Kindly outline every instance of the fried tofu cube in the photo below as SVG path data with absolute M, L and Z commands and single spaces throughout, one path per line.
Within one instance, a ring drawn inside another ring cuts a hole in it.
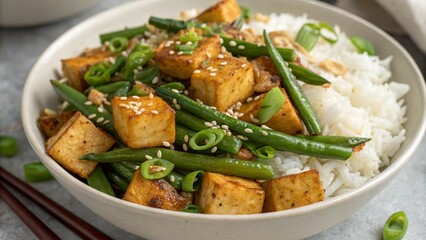
M 72 87 L 81 92 L 82 92 L 89 86 L 84 79 L 84 74 L 89 70 L 91 66 L 104 60 L 105 59 L 101 57 L 93 56 L 91 57 L 78 57 L 67 59 L 62 60 L 62 68 L 64 77 L 68 79 L 68 84 Z
M 45 136 L 49 138 L 56 134 L 59 130 L 75 113 L 75 111 L 61 112 L 57 113 L 53 112 L 48 113 L 50 114 L 45 113 L 50 110 L 45 109 L 42 113 L 37 120 L 37 122 L 40 128 L 45 135 Z
M 229 176 L 217 173 L 206 172 L 197 198 L 197 202 L 200 208 L 202 213 L 215 214 L 252 214 L 261 212 L 264 200 L 264 191 L 260 185 L 260 184 L 255 181 L 243 178 L 233 176 Z
M 195 70 L 201 66 L 202 62 L 211 58 L 215 58 L 220 52 L 221 47 L 219 35 L 214 35 L 211 37 L 205 37 L 198 42 L 198 46 L 194 50 L 192 54 L 179 54 L 175 47 L 175 42 L 179 40 L 180 34 L 185 34 L 188 30 L 181 30 L 179 33 L 171 38 L 173 39 L 164 41 L 155 51 L 155 60 L 160 70 L 164 73 L 172 77 L 183 80 L 189 79 L 194 70 Z M 196 29 L 195 30 L 200 37 L 203 31 Z
M 221 0 L 216 4 L 209 8 L 204 11 L 197 16 L 196 19 L 202 22 L 214 22 L 231 23 L 235 21 L 240 15 L 241 14 L 241 10 L 238 4 L 235 0 Z
M 198 71 L 194 72 L 191 77 L 190 94 L 192 98 L 201 100 L 204 104 L 216 107 L 220 111 L 225 111 L 238 102 L 246 99 L 254 93 L 254 80 L 253 69 L 250 63 L 244 58 L 226 57 L 228 58 L 216 58 L 208 61 L 208 67 L 198 69 Z
M 304 130 L 304 126 L 295 108 L 289 99 L 284 88 L 280 88 L 285 98 L 285 102 L 275 115 L 270 119 L 266 122 L 264 124 L 273 129 L 290 135 L 302 134 Z M 247 122 L 256 124 L 258 121 L 258 113 L 261 106 L 262 101 L 265 97 L 266 93 L 259 95 L 259 97 L 247 103 L 244 103 L 240 108 L 239 112 L 244 114 L 240 119 Z
M 66 169 L 78 175 L 83 178 L 87 178 L 96 167 L 97 163 L 92 161 L 80 160 L 79 158 L 84 155 L 89 153 L 104 152 L 110 149 L 114 145 L 115 141 L 112 137 L 102 130 L 96 127 L 89 119 L 79 112 L 76 112 L 61 128 L 58 133 L 47 140 L 46 144 L 47 152 L 52 158 Z
M 98 106 L 102 105 L 107 99 L 104 93 L 101 92 L 93 88 L 94 89 L 91 89 L 88 96 L 88 100 L 94 104 Z
M 184 206 L 190 203 L 190 199 L 184 196 L 179 194 L 167 181 L 163 179 L 155 180 L 150 180 L 143 178 L 139 171 L 136 171 L 131 182 L 124 195 L 122 200 L 124 200 L 139 204 L 152 207 L 170 210 L 174 210 L 178 211 L 182 210 Z
M 263 212 L 268 212 L 279 211 L 303 206 L 315 203 L 324 200 L 324 192 L 319 174 L 317 170 L 313 169 L 302 173 L 285 176 L 273 179 L 263 183 L 263 186 L 265 190 L 265 200 L 263 208 Z
M 174 143 L 175 139 L 175 111 L 164 101 L 159 97 L 150 94 L 149 96 L 137 97 L 138 96 L 126 97 L 115 97 L 112 101 L 112 111 L 115 129 L 125 144 L 130 148 L 139 148 L 163 146 L 163 142 Z

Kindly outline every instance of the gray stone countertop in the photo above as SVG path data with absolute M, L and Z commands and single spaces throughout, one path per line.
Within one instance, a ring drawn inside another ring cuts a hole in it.
M 19 140 L 20 152 L 17 156 L 10 158 L 0 157 L 0 165 L 4 168 L 20 178 L 23 178 L 23 164 L 30 162 L 39 161 L 26 139 L 21 125 L 20 112 L 22 90 L 27 76 L 32 66 L 49 44 L 69 28 L 97 13 L 123 3 L 125 1 L 115 0 L 104 0 L 103 2 L 87 11 L 70 19 L 47 25 L 35 27 L 16 29 L 0 29 L 0 133 L 14 136 Z M 413 157 L 398 176 L 378 195 L 370 202 L 348 219 L 321 233 L 309 239 L 381 239 L 382 228 L 387 218 L 394 212 L 401 210 L 405 211 L 409 218 L 409 227 L 405 239 L 426 239 L 426 162 L 424 158 L 426 154 L 426 138 Z M 106 233 L 115 239 L 138 239 L 137 237 L 114 226 L 97 216 L 80 203 L 55 181 L 31 184 L 43 193 Z M 7 206 L 4 202 L 0 201 L 0 240 L 36 239 L 35 236 Z M 20 195 L 15 193 L 24 204 L 28 207 L 44 222 L 63 239 L 79 239 L 74 234 L 43 211 L 37 206 Z M 420 55 L 414 56 L 424 72 L 424 55 Z M 284 238 L 276 236 L 280 239 Z

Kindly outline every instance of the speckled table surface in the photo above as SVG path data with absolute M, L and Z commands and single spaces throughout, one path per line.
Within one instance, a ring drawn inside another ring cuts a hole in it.
M 0 165 L 18 177 L 23 178 L 23 164 L 30 162 L 39 161 L 26 139 L 22 127 L 20 117 L 20 101 L 26 77 L 35 61 L 48 45 L 61 34 L 71 27 L 97 13 L 123 3 L 125 1 L 115 0 L 104 0 L 101 4 L 81 14 L 66 20 L 45 26 L 17 29 L 0 29 L 0 133 L 15 136 L 19 140 L 20 153 L 12 158 L 0 158 Z M 426 239 L 426 200 L 426 162 L 423 158 L 426 154 L 426 138 L 421 145 L 411 160 L 389 186 L 383 189 L 381 193 L 354 215 L 341 223 L 309 239 L 381 239 L 381 233 L 383 225 L 389 215 L 396 211 L 401 210 L 405 211 L 409 217 L 410 221 L 406 239 Z M 138 238 L 115 227 L 93 213 L 81 204 L 55 181 L 33 184 L 33 186 L 79 216 L 116 239 L 138 239 Z M 0 239 L 16 240 L 21 239 L 37 239 L 31 232 L 9 208 L 0 200 Z M 16 194 L 22 201 L 26 205 L 63 239 L 78 239 L 75 235 L 45 213 L 38 207 L 18 194 Z M 414 56 L 424 72 L 424 56 L 413 51 Z M 413 47 L 407 39 L 408 49 Z

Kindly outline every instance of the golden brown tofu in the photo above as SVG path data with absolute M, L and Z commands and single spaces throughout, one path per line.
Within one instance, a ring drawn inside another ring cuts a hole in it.
M 41 114 L 37 120 L 37 122 L 40 128 L 45 135 L 48 138 L 56 134 L 59 130 L 64 124 L 66 122 L 75 114 L 75 111 L 63 112 L 56 113 L 50 114 L 45 114 L 43 110 L 43 113 Z
M 215 214 L 252 214 L 261 213 L 264 200 L 264 191 L 260 185 L 260 184 L 255 181 L 243 178 L 233 176 L 229 176 L 216 173 L 207 172 L 204 176 L 202 184 L 198 194 L 197 201 L 202 213 Z
M 83 92 L 88 86 L 84 79 L 84 75 L 91 66 L 104 60 L 105 59 L 101 57 L 94 56 L 90 57 L 78 57 L 67 59 L 62 60 L 62 68 L 64 76 L 68 79 L 68 84 L 72 87 L 81 92 Z
M 179 194 L 167 181 L 163 179 L 155 180 L 148 180 L 142 177 L 140 171 L 136 171 L 131 182 L 124 195 L 123 199 L 128 201 L 147 206 L 164 209 L 177 211 L 182 210 L 184 206 L 190 203 L 190 199 L 184 196 Z
M 263 56 L 258 58 L 251 61 L 254 71 L 254 78 L 255 82 L 254 91 L 262 93 L 267 92 L 273 88 L 281 86 L 281 79 L 278 75 L 274 64 L 270 58 L 265 56 Z
M 221 0 L 216 4 L 207 9 L 201 13 L 196 17 L 196 19 L 202 22 L 214 22 L 231 23 L 235 21 L 240 15 L 241 14 L 241 10 L 238 4 L 235 0 Z
M 174 36 L 173 36 L 171 40 L 164 41 L 155 51 L 155 59 L 160 70 L 169 76 L 184 80 L 190 78 L 193 71 L 200 67 L 203 61 L 207 60 L 211 58 L 215 58 L 220 52 L 221 47 L 219 35 L 214 35 L 211 37 L 205 37 L 198 42 L 198 45 L 195 49 L 192 54 L 180 54 L 175 48 L 176 41 L 178 41 L 181 33 L 185 33 L 189 30 L 182 30 Z M 195 29 L 196 33 L 200 36 L 203 31 Z
M 303 206 L 315 203 L 324 200 L 324 192 L 319 174 L 316 169 L 302 172 L 302 173 L 285 176 L 273 179 L 263 183 L 263 186 L 265 190 L 265 200 L 263 208 L 263 212 L 268 212 L 279 211 Z
M 67 121 L 61 128 L 58 133 L 47 140 L 46 144 L 47 152 L 52 158 L 66 169 L 78 175 L 83 178 L 87 178 L 96 167 L 97 163 L 92 161 L 80 160 L 81 156 L 89 153 L 104 152 L 110 149 L 116 141 L 113 138 L 102 130 L 98 128 L 87 118 L 79 112 L 76 112 L 74 116 Z
M 227 57 L 225 58 L 216 58 L 208 61 L 208 64 L 206 68 L 200 68 L 192 74 L 191 79 L 190 94 L 192 98 L 201 100 L 204 104 L 216 107 L 220 111 L 225 111 L 238 102 L 246 99 L 254 93 L 253 87 L 254 83 L 253 69 L 250 63 L 244 58 Z
M 290 135 L 302 134 L 304 130 L 303 122 L 301 120 L 296 110 L 291 102 L 288 97 L 285 90 L 281 87 L 280 89 L 285 98 L 285 102 L 275 115 L 270 119 L 266 122 L 264 124 L 273 129 Z M 260 95 L 253 100 L 249 102 L 242 105 L 239 112 L 244 114 L 240 119 L 247 122 L 256 124 L 258 121 L 258 113 L 261 106 L 262 101 L 265 97 L 266 93 Z
M 175 111 L 164 101 L 160 98 L 151 94 L 149 96 L 137 97 L 138 96 L 126 97 L 115 97 L 112 101 L 112 111 L 115 129 L 125 144 L 130 148 L 139 148 L 161 146 L 163 146 L 163 142 L 174 143 L 175 139 Z
M 93 88 L 94 89 L 91 89 L 89 94 L 88 96 L 88 100 L 94 104 L 100 106 L 98 105 L 102 105 L 107 99 L 105 95 L 101 92 Z

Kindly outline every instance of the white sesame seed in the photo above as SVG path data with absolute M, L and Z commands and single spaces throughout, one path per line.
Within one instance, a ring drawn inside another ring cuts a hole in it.
M 121 53 L 124 57 L 128 57 L 128 52 L 126 51 L 122 51 Z
M 218 109 L 214 106 L 210 106 L 211 109 L 217 110 Z
M 262 128 L 267 129 L 272 129 L 266 125 L 261 125 Z
M 88 105 L 93 105 L 93 102 L 89 101 L 87 101 L 83 104 Z
M 145 157 L 147 160 L 151 160 L 153 158 L 151 156 L 147 155 L 145 155 Z
M 241 107 L 242 105 L 242 103 L 241 102 L 237 102 L 236 105 L 237 107 Z
M 183 55 L 183 51 L 180 51 L 176 54 L 179 55 Z
M 227 125 L 222 125 L 221 128 L 227 130 L 229 129 L 229 126 Z
M 171 144 L 170 147 L 171 150 L 174 150 L 175 148 L 173 144 Z
M 243 68 L 247 66 L 245 63 L 244 64 L 243 63 L 241 67 Z
M 146 105 L 149 106 L 153 106 L 153 104 L 154 103 L 150 102 Z
M 162 157 L 162 153 L 161 150 L 158 150 L 157 153 L 157 157 L 160 158 Z
M 238 115 L 238 118 L 240 118 L 244 116 L 244 113 L 238 113 L 237 117 Z
M 104 112 L 104 108 L 101 106 L 100 105 L 97 109 L 98 112 L 103 113 Z
M 234 41 L 232 39 L 229 43 L 229 45 L 234 47 L 235 46 L 238 44 Z
M 199 74 L 201 71 L 197 69 L 198 70 L 196 70 L 192 73 L 196 74 Z
M 221 59 L 225 58 L 224 57 L 224 55 L 222 54 L 218 54 L 218 58 Z
M 173 104 L 177 104 L 177 101 L 174 97 L 172 101 Z
M 120 100 L 127 100 L 127 97 L 120 97 Z
M 165 141 L 163 141 L 162 144 L 166 147 L 170 147 L 171 145 L 169 142 Z
M 212 72 L 211 74 L 210 72 L 210 76 L 216 76 L 216 73 Z
M 228 64 L 227 63 L 226 61 L 219 63 L 224 66 Z
M 211 72 L 216 72 L 218 70 L 215 68 L 210 69 Z
M 181 45 L 181 42 L 179 41 L 174 42 L 178 45 Z
M 143 68 L 140 64 L 140 66 L 137 66 L 137 68 L 139 71 L 143 70 Z
M 205 69 L 211 71 L 213 68 L 214 67 L 210 66 Z
M 214 119 L 211 123 L 214 125 L 217 125 L 217 123 Z
M 221 48 L 221 52 L 223 53 L 227 52 L 227 50 L 223 45 Z
M 94 119 L 96 116 L 96 114 L 91 114 L 87 117 L 90 119 Z
M 244 45 L 240 45 L 239 44 L 238 49 L 244 50 L 245 48 L 245 46 Z
M 138 165 L 136 166 L 135 166 L 134 170 L 137 170 L 141 167 Z
M 179 93 L 179 90 L 175 89 L 172 89 L 170 90 L 176 93 Z
M 140 111 L 141 113 L 145 111 L 145 108 L 141 108 Z
M 178 104 L 175 104 L 175 108 L 178 110 L 182 109 L 180 108 L 182 107 Z
M 214 125 L 210 122 L 204 122 L 204 125 L 208 127 L 212 127 Z
M 151 100 L 154 96 L 152 92 L 150 94 L 149 92 L 149 97 Z
M 150 112 L 156 115 L 158 114 L 158 111 L 157 110 L 153 110 Z
M 184 90 L 183 94 L 184 92 L 184 95 L 189 95 L 189 91 L 188 90 Z
M 185 44 L 187 45 L 191 45 L 192 43 L 193 42 L 189 41 Z
M 133 99 L 140 99 L 140 97 L 138 96 L 132 96 Z
M 184 137 L 184 142 L 187 143 L 189 141 L 189 137 L 190 136 L 186 135 Z
M 263 134 L 261 135 L 267 136 L 269 134 L 265 131 L 260 132 Z
M 254 100 L 252 99 L 254 98 L 250 97 L 248 98 L 247 98 L 246 102 L 248 103 Z
M 206 54 L 208 58 L 211 58 L 211 55 L 208 51 Z
M 255 100 L 255 101 L 259 99 L 260 99 L 260 95 L 256 96 L 253 100 Z
M 249 128 L 246 128 L 244 131 L 247 133 L 253 133 L 253 130 Z
M 99 118 L 95 121 L 98 123 L 104 122 L 102 121 L 106 120 L 102 117 Z
M 183 143 L 182 147 L 184 151 L 188 151 L 188 148 L 186 143 Z
M 169 51 L 169 55 L 171 55 L 175 54 L 175 51 L 171 50 Z
M 152 84 L 156 84 L 160 81 L 159 80 L 158 76 L 157 76 L 153 78 L 152 83 Z
M 129 105 L 122 103 L 121 103 L 120 102 L 119 107 L 125 108 Z
M 172 174 L 169 179 L 172 183 L 173 182 L 175 181 L 175 178 Z
M 223 44 L 224 42 L 223 38 L 220 38 L 220 43 Z
M 261 47 L 262 46 L 260 42 L 259 44 L 258 42 L 257 47 Z
M 217 151 L 217 147 L 215 146 L 211 149 L 211 153 L 215 153 Z
M 110 120 L 106 120 L 102 123 L 105 124 L 111 123 L 110 122 Z
M 248 138 L 242 135 L 237 135 L 238 138 L 245 141 L 249 139 Z
M 197 97 L 196 101 L 201 104 L 203 104 L 203 102 L 199 99 Z

